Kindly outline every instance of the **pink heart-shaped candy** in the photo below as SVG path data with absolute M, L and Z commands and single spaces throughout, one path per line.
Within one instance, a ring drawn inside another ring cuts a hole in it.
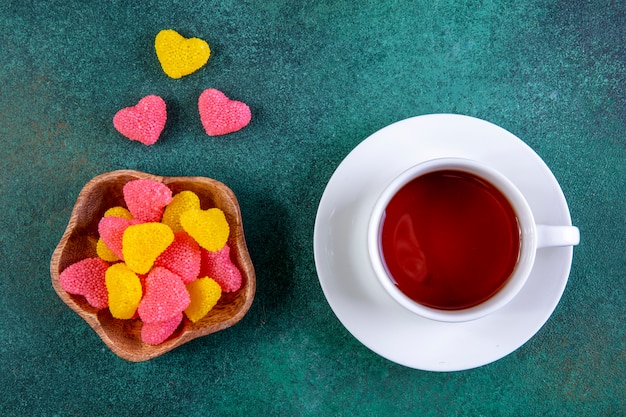
M 201 249 L 201 265 L 200 276 L 206 276 L 214 279 L 220 286 L 225 293 L 237 291 L 242 286 L 242 277 L 241 273 L 237 267 L 232 261 L 230 257 L 230 248 L 227 243 L 221 250 L 213 252 L 205 249 Z
M 141 337 L 143 342 L 152 345 L 158 345 L 165 341 L 168 337 L 172 335 L 183 319 L 183 312 L 177 314 L 168 320 L 163 322 L 143 323 L 141 330 Z
M 160 182 L 148 179 L 137 179 L 127 182 L 123 187 L 123 196 L 129 211 L 135 219 L 146 222 L 160 222 L 165 208 L 172 200 L 172 191 L 164 184 Z
M 165 102 L 161 97 L 154 95 L 150 95 L 141 99 L 136 105 L 119 110 L 115 115 L 113 119 L 113 123 L 116 130 L 123 135 L 131 140 L 138 141 L 146 145 L 153 145 L 158 139 L 165 126 L 167 115 Z
M 132 220 L 109 216 L 111 217 L 103 217 L 98 224 L 98 231 L 100 236 L 107 247 L 116 255 L 118 259 L 123 260 L 122 241 L 124 232 L 129 226 L 137 223 L 137 220 Z
M 201 94 L 198 101 L 198 107 L 202 124 L 208 136 L 215 136 L 228 134 L 239 130 L 248 125 L 251 119 L 251 112 L 249 107 L 245 103 L 229 99 L 225 94 L 218 90 L 214 89 L 206 89 Z
M 162 267 L 154 267 L 145 279 L 145 290 L 144 295 L 138 307 L 138 314 L 144 323 L 168 322 L 181 312 L 190 304 L 190 296 L 181 278 L 177 275 Z
M 82 295 L 91 306 L 100 309 L 108 307 L 108 295 L 105 280 L 105 275 L 109 265 L 107 262 L 99 258 L 87 258 L 71 265 L 62 271 L 59 278 L 59 282 L 62 288 L 67 292 L 71 294 Z
M 164 267 L 180 276 L 184 284 L 188 284 L 197 278 L 200 271 L 201 261 L 201 252 L 198 243 L 185 232 L 175 233 L 175 239 L 161 255 L 155 260 L 154 265 Z

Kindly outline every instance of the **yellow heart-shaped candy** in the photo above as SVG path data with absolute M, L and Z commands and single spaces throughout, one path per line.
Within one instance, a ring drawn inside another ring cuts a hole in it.
M 138 276 L 129 268 L 123 263 L 116 263 L 108 268 L 105 275 L 105 281 L 108 294 L 109 304 L 109 309 L 113 318 L 124 319 L 129 319 L 133 317 L 141 300 L 143 291 L 141 282 Z
M 183 212 L 180 217 L 180 223 L 183 229 L 203 248 L 209 251 L 217 251 L 223 248 L 228 239 L 230 230 L 229 226 L 223 211 L 217 208 L 212 208 L 207 210 L 193 209 Z
M 122 250 L 125 262 L 132 271 L 138 274 L 146 274 L 152 267 L 156 259 L 174 240 L 174 234 L 168 225 L 160 223 L 142 223 L 127 227 L 123 234 L 122 243 Z
M 190 74 L 196 71 L 206 64 L 210 56 L 210 49 L 207 42 L 198 38 L 185 38 L 174 30 L 168 29 L 159 32 L 155 39 L 155 46 L 156 54 L 164 72 L 170 77 L 176 79 Z
M 184 312 L 188 319 L 195 323 L 204 317 L 217 303 L 222 293 L 220 285 L 214 280 L 208 277 L 204 277 L 195 280 L 186 286 L 190 296 L 190 304 L 184 311 Z
M 180 192 L 173 196 L 172 201 L 165 208 L 161 222 L 168 225 L 175 233 L 183 230 L 180 221 L 181 214 L 186 211 L 192 209 L 200 209 L 200 201 L 198 196 L 194 192 L 187 190 Z

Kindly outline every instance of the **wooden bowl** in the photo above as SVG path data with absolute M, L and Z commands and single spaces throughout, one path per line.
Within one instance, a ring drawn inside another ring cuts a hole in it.
M 133 362 L 145 361 L 161 355 L 193 339 L 223 330 L 239 322 L 249 309 L 254 298 L 256 286 L 255 272 L 245 242 L 240 209 L 234 193 L 222 182 L 202 177 L 161 177 L 130 170 L 120 170 L 99 175 L 86 184 L 78 196 L 66 230 L 52 256 L 50 265 L 52 284 L 59 297 L 89 324 L 111 350 L 120 357 Z M 84 297 L 67 293 L 59 284 L 60 273 L 71 264 L 89 257 L 97 257 L 96 244 L 98 237 L 98 223 L 107 209 L 116 206 L 125 206 L 122 189 L 127 182 L 136 179 L 149 179 L 161 182 L 168 186 L 174 194 L 188 189 L 198 195 L 203 210 L 213 207 L 220 208 L 225 214 L 231 230 L 228 242 L 233 263 L 239 268 L 242 276 L 242 287 L 236 292 L 224 293 L 215 307 L 202 319 L 194 324 L 185 317 L 173 335 L 156 347 L 145 343 L 140 338 L 142 322 L 138 319 L 122 320 L 113 318 L 108 308 L 99 310 L 89 305 Z

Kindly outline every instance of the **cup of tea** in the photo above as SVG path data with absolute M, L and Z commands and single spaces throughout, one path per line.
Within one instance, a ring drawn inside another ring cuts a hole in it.
M 418 164 L 398 175 L 378 197 L 369 221 L 367 243 L 372 266 L 378 279 L 386 291 L 401 305 L 420 316 L 437 321 L 458 322 L 474 320 L 495 312 L 513 299 L 523 287 L 532 270 L 537 251 L 544 247 L 578 245 L 580 232 L 575 226 L 537 224 L 530 207 L 524 196 L 508 178 L 495 169 L 481 162 L 463 158 L 438 158 Z

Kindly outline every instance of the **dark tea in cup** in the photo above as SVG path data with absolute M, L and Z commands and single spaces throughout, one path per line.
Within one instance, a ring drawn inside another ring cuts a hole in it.
M 574 226 L 537 224 L 527 200 L 514 183 L 492 166 L 470 159 L 450 157 L 429 160 L 413 166 L 395 177 L 381 192 L 371 212 L 367 235 L 367 243 L 370 262 L 377 279 L 389 295 L 408 310 L 428 319 L 449 322 L 460 322 L 478 319 L 497 311 L 514 299 L 524 286 L 532 271 L 538 248 L 577 245 L 580 231 Z
M 390 278 L 400 291 L 416 302 L 431 308 L 443 310 L 460 310 L 476 306 L 491 298 L 504 286 L 516 267 L 520 251 L 520 229 L 516 213 L 509 201 L 499 189 L 486 180 L 470 172 L 452 169 L 444 169 L 426 173 L 411 180 L 398 189 L 390 199 L 384 211 L 380 231 L 380 249 L 384 263 Z

